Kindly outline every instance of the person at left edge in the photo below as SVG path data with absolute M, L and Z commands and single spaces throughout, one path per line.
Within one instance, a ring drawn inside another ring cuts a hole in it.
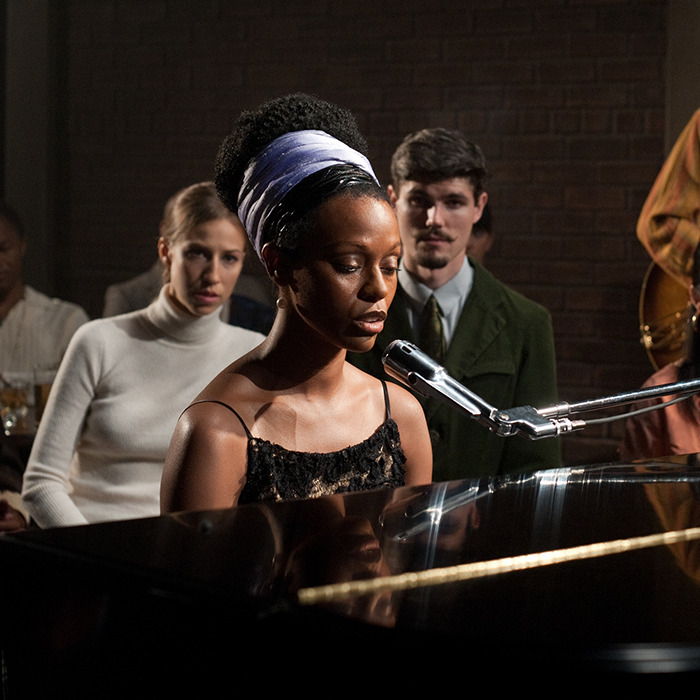
M 28 245 L 23 223 L 17 212 L 7 204 L 0 202 L 0 372 L 20 372 L 31 373 L 36 365 L 45 369 L 56 369 L 71 338 L 77 328 L 89 320 L 87 313 L 78 304 L 46 296 L 23 282 L 23 267 Z
M 34 368 L 53 371 L 57 368 L 71 338 L 76 330 L 89 320 L 87 313 L 77 304 L 45 295 L 23 281 L 23 268 L 28 246 L 24 223 L 18 212 L 6 202 L 0 202 L 0 377 L 6 380 L 34 381 Z M 18 449 L 9 436 L 2 435 L 2 446 L 0 450 L 0 532 L 20 529 L 26 525 L 27 515 L 21 503 L 21 478 L 25 467 L 26 455 Z

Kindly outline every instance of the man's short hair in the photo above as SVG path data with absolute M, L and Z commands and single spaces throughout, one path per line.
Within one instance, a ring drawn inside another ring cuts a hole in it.
M 439 127 L 422 129 L 407 135 L 392 156 L 391 165 L 392 183 L 397 192 L 405 181 L 412 180 L 427 183 L 431 183 L 458 177 L 467 178 L 473 186 L 475 198 L 478 198 L 485 189 L 487 173 L 486 162 L 481 148 L 476 144 L 468 140 L 460 131 Z

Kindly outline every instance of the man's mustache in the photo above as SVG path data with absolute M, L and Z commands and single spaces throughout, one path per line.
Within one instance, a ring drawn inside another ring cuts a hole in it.
M 450 243 L 454 241 L 453 238 L 446 235 L 439 229 L 432 228 L 424 231 L 417 236 L 417 241 L 421 242 L 430 238 L 433 239 L 438 239 L 442 241 Z

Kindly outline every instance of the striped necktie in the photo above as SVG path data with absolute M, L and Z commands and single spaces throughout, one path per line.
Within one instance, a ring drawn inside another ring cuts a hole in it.
M 446 345 L 443 333 L 442 321 L 440 308 L 434 295 L 431 295 L 424 307 L 422 315 L 421 328 L 418 345 L 425 352 L 439 364 L 443 364 L 445 359 Z

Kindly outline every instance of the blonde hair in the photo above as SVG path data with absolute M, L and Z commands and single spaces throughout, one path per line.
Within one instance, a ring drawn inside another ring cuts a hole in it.
M 160 226 L 160 234 L 167 244 L 173 244 L 182 234 L 207 221 L 222 219 L 228 219 L 237 223 L 237 217 L 223 203 L 218 196 L 213 182 L 200 182 L 182 189 L 169 198 L 165 205 Z
M 191 185 L 180 190 L 170 197 L 165 204 L 160 225 L 160 237 L 170 246 L 184 234 L 197 226 L 212 220 L 227 219 L 235 223 L 239 223 L 238 217 L 225 206 L 219 197 L 213 182 L 206 181 Z M 163 267 L 163 281 L 168 282 L 170 278 L 169 268 Z

